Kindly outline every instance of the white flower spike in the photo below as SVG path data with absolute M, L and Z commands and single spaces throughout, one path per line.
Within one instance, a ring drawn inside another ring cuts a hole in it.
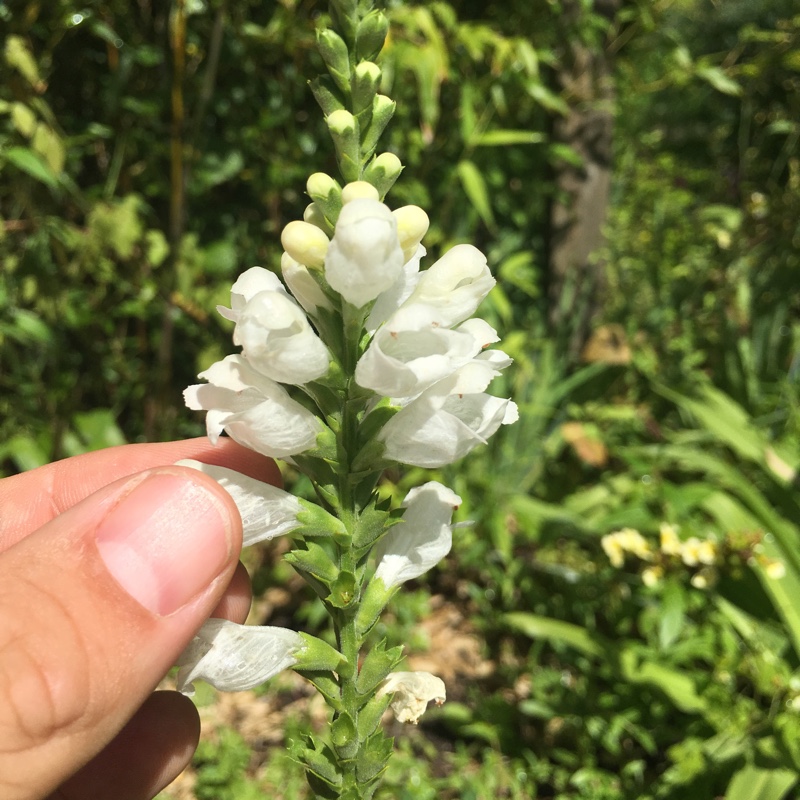
M 193 681 L 202 680 L 222 691 L 241 691 L 253 688 L 263 683 L 285 669 L 299 663 L 296 657 L 305 647 L 305 642 L 299 634 L 291 630 L 277 627 L 239 625 L 228 620 L 212 618 L 206 621 L 178 660 L 179 672 L 177 678 L 177 690 L 189 695 L 194 693 Z
M 452 541 L 451 524 L 453 511 L 462 503 L 461 498 L 451 490 L 437 482 L 431 481 L 408 492 L 403 504 L 406 508 L 401 522 L 393 526 L 380 542 L 376 550 L 378 562 L 375 578 L 382 580 L 386 588 L 390 589 L 425 573 L 445 557 L 450 550 Z
M 296 497 L 276 487 L 233 470 L 188 459 L 177 461 L 177 466 L 184 466 L 199 470 L 215 480 L 230 494 L 238 509 L 243 522 L 243 546 L 249 546 L 291 532 L 300 526 L 296 516 L 302 511 L 302 506 Z
M 207 411 L 206 424 L 208 436 L 215 444 L 224 429 L 236 442 L 265 455 L 278 458 L 299 454 L 316 446 L 317 438 L 325 429 L 321 421 L 313 414 L 291 398 L 283 387 L 253 369 L 242 356 L 233 355 L 217 362 L 199 376 L 210 383 L 190 386 L 183 392 L 186 403 L 190 409 Z
M 383 204 L 371 199 L 355 199 L 345 205 L 340 214 L 325 260 L 325 275 L 331 287 L 348 302 L 360 308 L 391 287 L 398 279 L 402 272 L 404 260 L 397 233 L 397 223 L 390 210 Z
M 394 695 L 390 705 L 398 721 L 406 723 L 417 724 L 422 715 L 427 708 L 428 702 L 433 701 L 438 705 L 442 705 L 446 699 L 446 688 L 444 682 L 439 678 L 427 672 L 395 672 L 389 674 L 380 687 L 376 696 L 381 697 L 390 693 Z

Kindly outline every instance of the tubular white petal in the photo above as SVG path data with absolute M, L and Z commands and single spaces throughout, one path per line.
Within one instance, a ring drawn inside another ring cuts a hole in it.
M 217 311 L 225 318 L 237 322 L 240 313 L 250 299 L 260 292 L 265 291 L 273 291 L 286 292 L 280 280 L 274 273 L 261 267 L 257 266 L 249 269 L 240 275 L 231 288 L 231 309 L 221 306 L 217 306 Z
M 442 560 L 450 550 L 452 541 L 451 524 L 453 511 L 461 504 L 461 498 L 442 484 L 432 481 L 411 490 L 404 500 L 405 512 L 400 523 L 392 527 L 380 542 L 376 549 L 378 565 L 374 578 L 380 578 L 389 589 L 422 575 Z
M 462 331 L 449 330 L 437 324 L 437 309 L 417 304 L 402 306 L 378 331 L 357 365 L 355 373 L 356 382 L 363 387 L 392 398 L 403 398 L 417 395 L 474 358 L 482 349 L 486 331 L 480 328 L 483 338 L 477 341 L 467 328 Z M 485 328 L 492 329 L 484 323 Z
M 466 319 L 472 315 L 495 284 L 487 265 L 486 257 L 472 245 L 462 244 L 454 247 L 428 269 L 420 273 L 420 278 L 414 291 L 410 297 L 408 302 L 419 302 L 437 307 L 441 314 L 444 325 L 451 326 Z
M 249 546 L 288 533 L 299 526 L 297 516 L 302 509 L 299 500 L 291 494 L 271 485 L 230 469 L 189 459 L 177 461 L 177 465 L 190 467 L 198 470 L 214 479 L 230 494 L 238 509 L 243 522 L 243 546 Z
M 509 400 L 490 396 L 483 391 L 498 373 L 490 361 L 476 359 L 460 368 L 456 373 L 436 384 L 403 408 L 388 421 L 377 437 L 384 442 L 386 458 L 410 465 L 432 468 L 446 465 L 463 457 L 479 444 L 484 443 L 501 425 L 513 423 L 519 415 L 515 405 Z
M 205 622 L 177 662 L 180 668 L 177 678 L 177 689 L 185 694 L 194 694 L 193 682 L 200 679 L 223 691 L 242 691 L 260 685 L 285 669 L 297 663 L 295 655 L 304 648 L 304 640 L 294 631 L 277 627 L 239 625 L 227 620 L 211 618 Z
M 283 253 L 281 260 L 281 266 L 282 276 L 287 286 L 297 301 L 309 314 L 313 314 L 317 308 L 331 309 L 332 305 L 306 266 L 301 264 L 295 260 L 287 253 Z
M 330 361 L 328 350 L 310 326 L 302 308 L 284 292 L 264 291 L 252 297 L 240 313 L 233 337 L 234 343 L 242 346 L 244 355 L 250 365 L 274 381 L 296 385 L 300 385 L 321 377 L 328 372 Z
M 420 718 L 427 708 L 428 702 L 432 700 L 439 706 L 446 701 L 446 688 L 444 682 L 439 678 L 427 672 L 395 672 L 389 674 L 378 689 L 376 696 L 381 697 L 390 693 L 394 695 L 390 705 L 398 721 L 417 724 Z
M 397 234 L 396 221 L 387 207 L 379 202 L 368 199 L 356 199 L 343 207 L 336 225 L 336 229 L 325 259 L 325 274 L 330 286 L 348 302 L 357 307 L 363 306 L 391 287 L 398 279 L 402 271 L 404 260 Z
M 283 387 L 253 369 L 242 356 L 233 355 L 215 363 L 198 377 L 208 379 L 209 384 L 190 386 L 183 392 L 188 408 L 208 411 L 206 422 L 209 436 L 214 443 L 223 430 L 242 445 L 265 455 L 280 458 L 301 453 L 315 446 L 317 435 L 323 431 L 323 425 L 317 417 L 291 398 Z
M 413 257 L 405 263 L 399 277 L 391 287 L 378 296 L 367 320 L 365 326 L 368 333 L 372 334 L 408 299 L 416 285 L 419 277 L 420 260 L 427 254 L 425 248 L 419 244 Z

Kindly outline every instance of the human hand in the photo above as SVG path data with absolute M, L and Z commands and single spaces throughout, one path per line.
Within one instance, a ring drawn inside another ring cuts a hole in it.
M 281 480 L 275 463 L 226 439 L 213 447 L 205 438 L 181 442 L 123 446 L 68 459 L 0 481 L 0 796 L 6 800 L 86 800 L 149 800 L 178 775 L 192 757 L 199 735 L 199 719 L 192 702 L 176 692 L 152 692 L 206 618 L 216 616 L 243 623 L 250 604 L 249 578 L 238 560 L 241 543 L 241 520 L 233 501 L 219 485 L 197 470 L 168 465 L 186 457 L 227 467 L 275 484 Z

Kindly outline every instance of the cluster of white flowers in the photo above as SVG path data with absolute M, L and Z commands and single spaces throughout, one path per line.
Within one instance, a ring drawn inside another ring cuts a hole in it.
M 512 361 L 502 351 L 484 349 L 499 340 L 495 331 L 482 320 L 469 318 L 494 285 L 485 257 L 471 245 L 457 245 L 428 269 L 420 272 L 420 260 L 426 251 L 420 242 L 427 229 L 427 215 L 414 205 L 391 211 L 377 199 L 377 191 L 367 183 L 357 182 L 344 187 L 342 208 L 332 239 L 311 222 L 292 222 L 284 229 L 282 271 L 293 298 L 274 274 L 257 266 L 244 273 L 231 288 L 231 308 L 219 308 L 221 314 L 235 323 L 234 343 L 242 347 L 241 355 L 231 355 L 199 375 L 209 383 L 188 387 L 184 396 L 191 409 L 207 411 L 207 429 L 212 442 L 224 431 L 240 443 L 263 454 L 283 458 L 315 450 L 326 427 L 321 419 L 292 397 L 281 384 L 298 387 L 326 379 L 334 357 L 309 321 L 330 310 L 338 296 L 356 309 L 372 304 L 364 327 L 372 339 L 356 365 L 355 382 L 379 398 L 388 398 L 398 411 L 377 434 L 386 460 L 424 467 L 438 467 L 454 462 L 485 441 L 502 425 L 516 421 L 518 413 L 514 402 L 486 394 L 487 385 Z
M 302 221 L 290 222 L 283 231 L 282 281 L 261 266 L 249 269 L 232 285 L 230 307 L 218 307 L 220 314 L 234 323 L 233 341 L 242 351 L 217 362 L 199 376 L 208 382 L 187 388 L 185 398 L 189 408 L 206 411 L 207 434 L 214 443 L 224 431 L 240 444 L 270 457 L 288 458 L 300 455 L 333 459 L 336 425 L 316 402 L 320 387 L 340 392 L 348 368 L 362 404 L 358 424 L 370 426 L 370 415 L 379 408 L 383 424 L 371 427 L 373 440 L 359 444 L 369 455 L 358 469 L 375 470 L 392 461 L 423 467 L 441 467 L 462 457 L 519 416 L 514 402 L 487 394 L 487 386 L 512 361 L 503 351 L 486 349 L 499 340 L 496 332 L 483 320 L 470 318 L 494 285 L 485 257 L 471 245 L 457 245 L 426 270 L 420 269 L 428 216 L 415 205 L 390 211 L 371 184 L 358 181 L 339 189 L 335 225 L 314 202 Z M 309 667 L 309 637 L 279 628 L 239 625 L 225 620 L 209 620 L 180 660 L 179 687 L 188 692 L 199 677 L 226 691 L 255 687 L 288 666 Z M 401 522 L 389 528 L 375 548 L 376 566 L 371 588 L 382 604 L 401 583 L 420 576 L 446 556 L 451 546 L 452 516 L 462 499 L 440 483 L 430 482 L 407 493 Z M 180 462 L 211 475 L 230 492 L 243 518 L 245 546 L 309 526 L 303 517 L 311 505 L 276 488 L 226 469 L 193 462 Z M 380 691 L 396 693 L 395 712 L 399 719 L 416 722 L 429 699 L 444 701 L 444 684 L 433 676 L 392 673 Z M 354 318 L 359 322 L 357 362 L 344 364 L 342 329 Z M 332 180 L 319 173 L 308 180 L 311 197 L 329 192 Z

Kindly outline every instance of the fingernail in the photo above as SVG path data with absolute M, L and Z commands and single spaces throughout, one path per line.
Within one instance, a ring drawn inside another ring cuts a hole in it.
M 140 482 L 111 511 L 98 527 L 96 541 L 100 556 L 111 574 L 125 591 L 148 610 L 163 617 L 175 612 L 204 590 L 221 572 L 228 560 L 231 546 L 230 519 L 220 499 L 202 485 L 180 475 L 155 473 Z

